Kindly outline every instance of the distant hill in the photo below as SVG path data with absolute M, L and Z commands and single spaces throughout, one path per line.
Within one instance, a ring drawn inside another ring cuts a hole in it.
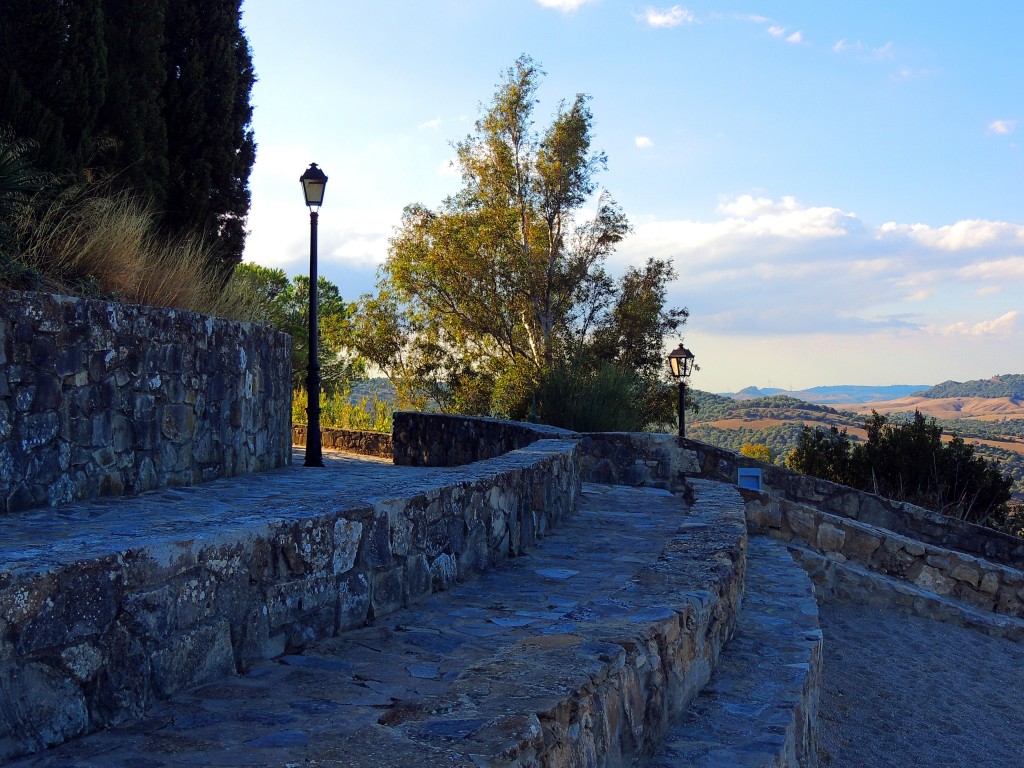
M 927 398 L 919 396 L 905 396 L 890 401 L 849 404 L 833 407 L 800 399 L 792 392 L 764 397 L 737 399 L 695 390 L 691 394 L 699 412 L 687 418 L 687 437 L 738 452 L 745 443 L 768 445 L 774 460 L 781 463 L 796 444 L 804 426 L 845 429 L 854 442 L 865 439 L 864 420 L 874 409 L 896 421 L 908 418 L 916 408 L 929 417 L 935 417 L 947 436 L 954 433 L 975 445 L 977 453 L 987 459 L 999 461 L 1003 472 L 1014 479 L 1014 495 L 1019 500 L 1024 499 L 1024 405 L 1015 404 L 1008 398 Z
M 798 391 L 792 391 L 775 388 L 760 389 L 755 386 L 748 387 L 736 393 L 724 393 L 723 396 L 738 401 L 742 401 L 777 395 L 783 395 L 810 403 L 831 404 L 847 404 L 894 400 L 918 393 L 923 389 L 927 389 L 927 385 L 898 385 L 876 386 L 837 385 L 835 386 L 820 386 Z
M 973 380 L 965 382 L 947 381 L 925 390 L 911 393 L 917 396 L 934 399 L 951 398 L 1007 398 L 1015 401 L 1019 404 L 1024 398 L 1024 374 L 1005 374 L 986 379 Z

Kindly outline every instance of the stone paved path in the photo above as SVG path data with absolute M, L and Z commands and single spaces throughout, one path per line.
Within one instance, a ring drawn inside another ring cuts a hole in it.
M 821 768 L 1023 768 L 1024 758 L 1024 646 L 976 630 L 904 614 L 892 609 L 858 605 L 826 603 L 819 608 L 824 638 L 824 676 L 820 714 Z
M 214 537 L 221 531 L 266 521 L 268 515 L 285 519 L 292 513 L 305 518 L 319 510 L 354 503 L 409 497 L 471 475 L 473 467 L 431 468 L 395 466 L 390 460 L 332 452 L 324 452 L 325 468 L 302 467 L 304 453 L 296 449 L 292 465 L 275 470 L 214 481 L 200 485 L 160 490 L 135 497 L 91 500 L 52 509 L 31 510 L 0 518 L 0 558 L 8 571 L 30 571 L 122 551 L 161 539 Z
M 321 642 L 309 651 L 260 664 L 248 675 L 208 685 L 157 707 L 145 721 L 124 729 L 94 734 L 46 753 L 14 761 L 10 766 L 159 768 L 165 766 L 319 766 L 440 765 L 421 753 L 409 761 L 401 756 L 373 754 L 381 746 L 364 735 L 383 717 L 390 717 L 422 698 L 442 693 L 465 667 L 526 639 L 539 643 L 571 633 L 578 622 L 617 608 L 612 594 L 636 571 L 656 559 L 685 512 L 681 498 L 662 491 L 586 485 L 578 515 L 548 536 L 534 552 L 433 598 L 427 603 L 378 620 L 376 625 Z M 422 725 L 440 735 L 457 735 L 475 724 L 438 717 Z M 368 494 L 381 479 L 373 467 L 364 468 Z

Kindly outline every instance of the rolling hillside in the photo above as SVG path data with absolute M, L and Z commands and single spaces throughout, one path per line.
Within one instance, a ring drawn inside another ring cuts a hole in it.
M 852 440 L 864 440 L 863 422 L 872 410 L 891 415 L 894 419 L 912 415 L 916 408 L 927 416 L 935 418 L 947 436 L 956 434 L 975 445 L 976 454 L 999 463 L 1004 473 L 1014 478 L 1014 497 L 1024 501 L 1024 404 L 1015 398 L 1003 395 L 991 397 L 934 397 L 921 393 L 892 400 L 859 404 L 820 405 L 781 394 L 742 400 L 698 391 L 693 394 L 699 409 L 697 416 L 688 416 L 687 433 L 689 437 L 738 452 L 744 443 L 762 443 L 769 447 L 776 462 L 781 463 L 796 444 L 803 426 L 846 429 Z

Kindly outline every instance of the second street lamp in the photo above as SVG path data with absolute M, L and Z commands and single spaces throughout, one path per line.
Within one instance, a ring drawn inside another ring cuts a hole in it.
M 681 344 L 669 354 L 668 359 L 672 374 L 679 382 L 678 416 L 679 422 L 679 436 L 685 438 L 685 381 L 692 372 L 695 356 Z
M 304 193 L 305 203 L 310 211 L 310 265 L 309 288 L 309 321 L 307 383 L 307 434 L 304 466 L 323 467 L 321 434 L 320 427 L 320 386 L 321 382 L 318 355 L 318 345 L 319 333 L 318 325 L 317 254 L 317 238 L 318 210 L 323 201 L 327 177 L 313 162 L 300 178 Z

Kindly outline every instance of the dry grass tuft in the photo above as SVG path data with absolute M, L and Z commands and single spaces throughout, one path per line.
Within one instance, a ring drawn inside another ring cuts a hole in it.
M 225 282 L 208 266 L 216 261 L 211 247 L 196 238 L 168 239 L 157 232 L 153 211 L 130 195 L 99 195 L 85 186 L 66 191 L 52 203 L 38 221 L 31 222 L 21 260 L 42 275 L 46 287 L 59 292 L 80 295 L 104 295 L 124 302 L 183 309 L 234 319 L 251 320 L 256 314 L 255 297 L 243 291 L 235 281 Z

